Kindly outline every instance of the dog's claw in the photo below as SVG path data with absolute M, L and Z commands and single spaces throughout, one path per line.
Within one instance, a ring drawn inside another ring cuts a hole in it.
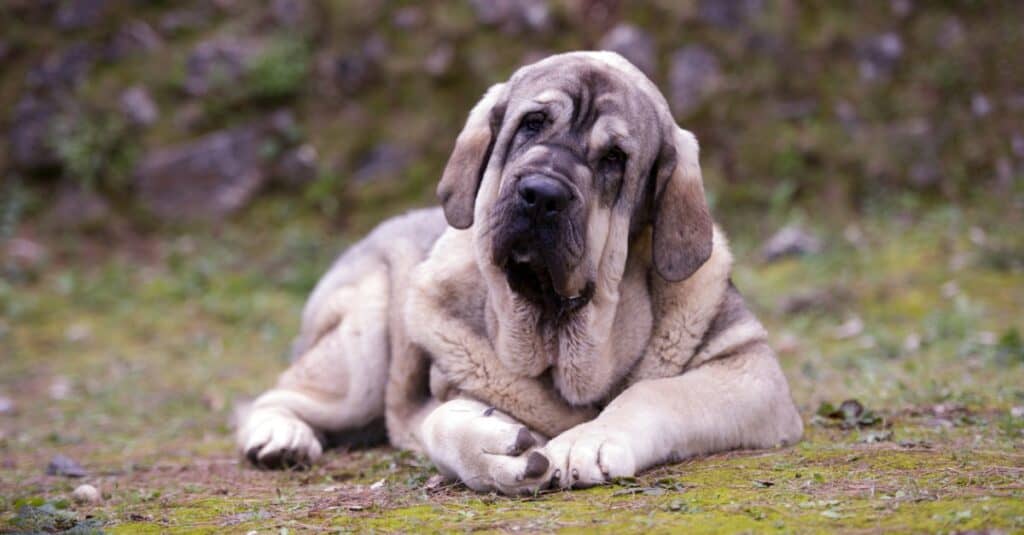
M 521 427 L 517 434 L 516 440 L 510 453 L 510 455 L 518 455 L 534 446 L 536 444 L 536 440 L 526 427 Z
M 550 461 L 541 453 L 534 451 L 528 456 L 526 470 L 525 468 L 524 477 L 529 478 L 536 478 L 542 476 L 547 470 L 550 465 Z

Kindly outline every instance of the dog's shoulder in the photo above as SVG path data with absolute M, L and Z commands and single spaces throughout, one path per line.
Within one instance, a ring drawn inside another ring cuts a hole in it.
M 449 320 L 463 322 L 480 335 L 484 335 L 486 331 L 486 287 L 478 265 L 471 232 L 448 228 L 433 245 L 427 256 L 413 271 L 408 290 L 411 296 L 406 311 L 407 322 L 415 322 L 417 315 L 439 311 Z
M 641 380 L 678 375 L 687 369 L 705 341 L 705 337 L 728 298 L 733 258 L 724 232 L 714 226 L 712 255 L 690 278 L 679 282 L 670 282 L 652 274 L 650 283 L 651 301 L 654 322 L 646 352 L 630 373 L 627 385 Z

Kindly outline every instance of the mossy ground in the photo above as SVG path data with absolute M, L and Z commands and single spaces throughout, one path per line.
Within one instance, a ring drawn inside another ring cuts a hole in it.
M 809 431 L 801 444 L 781 451 L 728 453 L 667 466 L 609 487 L 515 499 L 475 494 L 458 485 L 426 489 L 433 470 L 425 459 L 386 448 L 327 454 L 324 462 L 307 472 L 259 472 L 237 462 L 228 422 L 234 402 L 264 389 L 282 368 L 304 297 L 332 257 L 362 228 L 340 233 L 293 208 L 294 201 L 271 198 L 212 232 L 186 229 L 148 233 L 109 230 L 60 236 L 25 222 L 17 233 L 38 238 L 50 249 L 47 261 L 32 271 L 10 271 L 0 284 L 0 394 L 14 400 L 14 410 L 0 416 L 0 532 L 42 525 L 96 527 L 115 532 L 244 532 L 248 530 L 426 532 L 440 531 L 697 532 L 959 531 L 984 528 L 1024 531 L 1024 418 L 1010 413 L 1024 403 L 1024 351 L 1020 339 L 1024 293 L 1022 215 L 993 201 L 978 201 L 975 208 L 879 208 L 856 220 L 838 222 L 811 211 L 787 216 L 806 219 L 826 239 L 823 253 L 764 265 L 757 257 L 757 243 L 780 221 L 727 213 L 722 219 L 739 257 L 734 279 L 768 325 Z M 885 419 L 873 428 L 843 430 L 814 415 L 819 404 L 856 398 Z M 45 475 L 46 462 L 57 452 L 79 460 L 92 474 L 80 481 Z M 104 493 L 102 505 L 71 504 L 70 490 L 86 481 Z M 793 296 L 811 296 L 801 311 L 782 311 Z

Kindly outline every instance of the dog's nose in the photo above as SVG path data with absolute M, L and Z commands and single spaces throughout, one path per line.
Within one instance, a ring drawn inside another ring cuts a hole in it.
M 544 218 L 556 216 L 565 210 L 571 199 L 571 193 L 567 187 L 557 180 L 541 175 L 530 175 L 520 180 L 517 190 L 522 201 L 529 212 L 536 218 Z

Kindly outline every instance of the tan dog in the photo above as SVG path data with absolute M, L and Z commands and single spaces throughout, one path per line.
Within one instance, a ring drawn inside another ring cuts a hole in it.
M 764 331 L 729 280 L 732 259 L 724 235 L 713 225 L 704 198 L 695 137 L 674 124 L 664 97 L 644 75 L 615 53 L 560 54 L 518 70 L 508 82 L 492 87 L 472 111 L 438 187 L 444 210 L 424 210 L 388 221 L 343 255 L 319 284 L 307 304 L 294 362 L 276 387 L 259 398 L 239 429 L 239 446 L 254 462 L 269 465 L 309 462 L 319 456 L 329 435 L 349 438 L 384 418 L 388 437 L 395 446 L 424 450 L 443 472 L 478 490 L 525 493 L 547 486 L 588 486 L 675 459 L 728 449 L 769 447 L 798 441 L 803 427 Z

